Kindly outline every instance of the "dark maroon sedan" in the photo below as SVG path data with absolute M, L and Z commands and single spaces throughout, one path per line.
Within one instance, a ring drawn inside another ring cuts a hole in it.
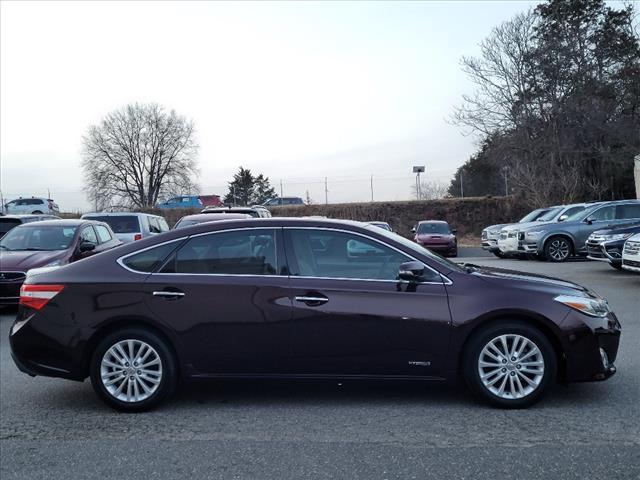
M 445 256 L 457 256 L 457 240 L 455 234 L 457 230 L 451 230 L 447 222 L 434 220 L 420 221 L 415 229 L 411 232 L 415 234 L 414 238 L 415 242 L 422 246 Z
M 30 375 L 45 375 L 82 381 L 89 376 L 99 397 L 117 409 L 132 411 L 150 409 L 169 397 L 180 380 L 233 377 L 275 378 L 408 379 L 442 382 L 463 378 L 474 393 L 497 407 L 525 407 L 537 401 L 552 383 L 603 380 L 614 374 L 621 326 L 604 299 L 574 283 L 528 274 L 451 263 L 408 240 L 377 227 L 354 222 L 314 219 L 275 218 L 209 222 L 169 232 L 27 279 L 21 293 L 19 312 L 10 332 L 12 355 L 19 368 Z
M 28 271 L 35 268 L 61 266 L 123 244 L 115 236 L 108 225 L 101 222 L 81 220 L 50 220 L 23 224 L 12 229 L 0 240 L 0 304 L 18 304 L 20 288 Z

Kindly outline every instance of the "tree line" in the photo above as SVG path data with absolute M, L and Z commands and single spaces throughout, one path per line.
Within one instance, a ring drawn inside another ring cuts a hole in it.
M 449 188 L 449 195 L 456 196 L 502 195 L 506 192 L 522 196 L 534 206 L 577 201 L 634 197 L 633 159 L 640 151 L 640 41 L 634 23 L 634 7 L 630 4 L 617 9 L 607 6 L 603 0 L 550 0 L 492 29 L 491 34 L 480 45 L 480 57 L 464 57 L 461 62 L 463 71 L 475 85 L 475 92 L 463 97 L 462 105 L 455 110 L 453 121 L 480 139 L 479 148 L 457 172 Z

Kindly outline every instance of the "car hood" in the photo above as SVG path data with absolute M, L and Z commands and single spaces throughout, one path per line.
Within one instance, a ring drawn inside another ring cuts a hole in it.
M 606 235 L 613 234 L 636 233 L 640 233 L 640 224 L 630 226 L 626 225 L 627 226 L 620 226 L 615 228 L 598 230 L 591 235 Z
M 552 224 L 558 222 L 550 222 L 535 221 L 531 222 L 527 222 L 515 224 L 510 224 L 503 228 L 503 230 L 512 231 L 516 230 L 521 231 L 533 227 L 543 226 Z
M 560 294 L 575 295 L 597 297 L 597 295 L 585 287 L 575 283 L 547 276 L 517 271 L 487 267 L 480 267 L 472 274 L 490 283 L 503 285 L 507 287 L 518 288 L 535 289 L 541 291 L 545 291 L 552 294 Z
M 32 268 L 42 267 L 56 260 L 66 261 L 67 251 L 2 251 L 0 254 L 0 266 L 3 271 L 21 271 L 25 272 Z
M 505 227 L 513 225 L 515 225 L 511 223 L 506 223 L 508 224 L 500 224 L 492 225 L 483 229 L 483 231 L 498 231 Z

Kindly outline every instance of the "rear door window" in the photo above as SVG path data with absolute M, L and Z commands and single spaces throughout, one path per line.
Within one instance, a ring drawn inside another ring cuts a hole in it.
M 172 253 L 182 240 L 173 241 L 129 256 L 125 258 L 121 259 L 121 263 L 128 268 L 137 272 L 144 273 L 150 273 L 156 270 L 164 263 L 168 256 Z
M 275 275 L 277 271 L 276 246 L 276 238 L 275 231 L 270 229 L 253 229 L 218 233 L 190 238 L 176 253 L 173 257 L 163 268 L 161 273 L 223 274 L 234 275 Z
M 625 205 L 618 205 L 617 210 L 617 219 L 640 219 L 640 204 L 627 204 Z
M 616 205 L 611 205 L 599 209 L 594 212 L 591 216 L 595 221 L 603 221 L 614 220 L 616 217 Z
M 97 215 L 93 215 L 85 218 L 92 218 L 90 219 L 106 223 L 110 226 L 113 232 L 117 234 L 138 233 L 141 231 L 138 217 L 134 215 L 109 215 L 101 216 Z
M 94 244 L 98 244 L 98 240 L 95 232 L 92 226 L 88 226 L 84 228 L 83 228 L 80 235 L 80 241 L 83 242 L 89 242 Z

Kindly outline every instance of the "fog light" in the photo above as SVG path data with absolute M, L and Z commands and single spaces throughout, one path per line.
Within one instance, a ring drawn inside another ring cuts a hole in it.
M 606 371 L 608 369 L 610 364 L 609 361 L 608 356 L 606 352 L 603 348 L 600 348 L 600 354 L 603 367 Z

